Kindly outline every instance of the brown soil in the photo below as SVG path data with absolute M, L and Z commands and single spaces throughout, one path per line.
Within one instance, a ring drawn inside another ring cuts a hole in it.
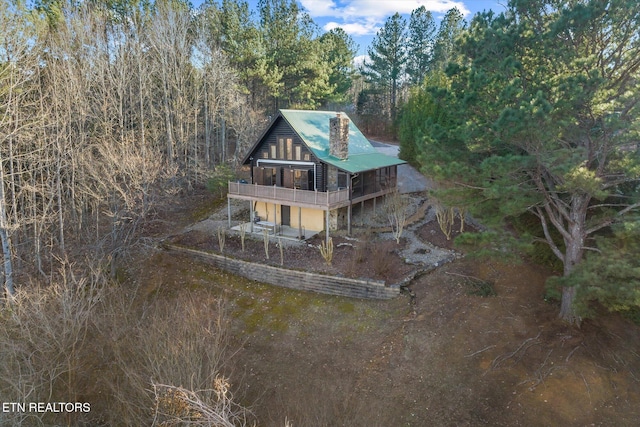
M 329 265 L 322 256 L 319 248 L 324 239 L 318 235 L 302 243 L 282 242 L 282 254 L 280 250 L 280 244 L 272 238 L 268 250 L 268 259 L 265 249 L 264 240 L 259 236 L 246 237 L 244 251 L 240 236 L 234 234 L 226 237 L 222 253 L 235 258 L 281 267 L 337 275 L 354 278 L 366 278 L 386 281 L 389 284 L 397 283 L 416 268 L 404 263 L 398 253 L 407 244 L 403 239 L 398 245 L 395 240 L 379 239 L 369 235 L 356 240 L 338 235 L 332 237 L 333 248 L 333 257 Z M 221 253 L 217 235 L 200 231 L 190 231 L 171 240 L 176 244 L 217 253 Z
M 182 256 L 162 252 L 148 259 L 142 279 L 156 296 L 165 294 L 162 290 L 213 288 L 227 301 L 231 334 L 236 347 L 227 372 L 236 388 L 237 399 L 252 406 L 260 426 L 284 426 L 287 419 L 293 426 L 553 426 L 636 426 L 640 417 L 640 328 L 615 315 L 604 314 L 595 321 L 585 321 L 579 330 L 557 320 L 558 306 L 543 300 L 543 284 L 549 272 L 537 265 L 459 259 L 415 280 L 410 287 L 416 298 L 404 295 L 389 301 L 356 300 L 294 291 L 213 273 L 207 265 Z M 345 238 L 334 238 L 336 249 L 332 265 L 327 267 L 313 241 L 311 247 L 285 248 L 284 264 L 291 268 L 306 268 L 348 276 L 371 275 L 393 282 L 405 277 L 411 268 L 400 260 L 395 241 L 378 241 L 371 235 L 367 244 L 337 247 L 338 243 L 352 243 Z M 238 238 L 228 236 L 225 245 L 225 253 L 280 265 L 279 248 L 272 247 L 267 261 L 262 241 L 248 242 L 243 254 Z M 219 242 L 215 236 L 192 232 L 176 238 L 176 242 L 216 251 Z M 430 222 L 417 234 L 437 245 L 451 245 Z M 472 294 L 470 284 L 477 279 L 493 285 L 496 296 L 483 297 Z M 202 195 L 196 204 L 191 199 L 183 206 L 208 205 L 207 197 Z M 185 221 L 185 212 L 172 214 L 176 222 Z

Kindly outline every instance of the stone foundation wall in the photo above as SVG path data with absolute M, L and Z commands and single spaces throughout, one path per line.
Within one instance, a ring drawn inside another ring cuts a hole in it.
M 400 286 L 387 287 L 383 281 L 353 279 L 287 269 L 235 259 L 211 253 L 173 245 L 168 245 L 167 249 L 196 256 L 216 267 L 248 279 L 283 287 L 294 289 L 355 298 L 376 299 L 390 299 L 399 295 Z

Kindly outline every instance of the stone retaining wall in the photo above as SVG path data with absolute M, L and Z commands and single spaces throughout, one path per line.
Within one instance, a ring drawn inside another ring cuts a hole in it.
M 216 267 L 240 276 L 253 280 L 278 286 L 301 290 L 348 297 L 374 299 L 390 299 L 397 296 L 401 290 L 399 286 L 386 286 L 383 281 L 353 279 L 287 269 L 235 259 L 207 252 L 168 244 L 167 249 L 192 255 L 202 258 Z

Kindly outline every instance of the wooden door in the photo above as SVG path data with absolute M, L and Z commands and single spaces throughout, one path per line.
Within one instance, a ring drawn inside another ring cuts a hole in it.
M 282 205 L 281 208 L 281 225 L 291 226 L 290 225 L 290 206 Z

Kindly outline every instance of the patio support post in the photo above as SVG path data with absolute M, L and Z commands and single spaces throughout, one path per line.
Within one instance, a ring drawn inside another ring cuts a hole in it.
M 349 174 L 349 178 L 348 195 L 349 199 L 348 212 L 347 218 L 348 222 L 348 235 L 351 236 L 352 230 L 352 224 L 353 202 L 353 179 L 354 179 L 356 175 Z
M 302 219 L 301 211 L 301 207 L 298 207 L 298 219 L 299 233 L 299 237 L 300 239 L 304 239 L 304 236 L 302 232 L 302 228 L 301 217 Z
M 251 200 L 249 201 L 250 205 L 250 232 L 253 233 L 254 231 L 253 227 L 254 221 L 254 215 L 255 217 L 254 209 L 254 205 L 253 200 Z
M 274 222 L 273 220 L 274 226 L 274 235 L 278 234 L 277 233 L 277 204 L 274 203 Z
M 329 228 L 330 216 L 330 212 L 328 208 L 325 212 L 326 212 L 326 221 L 325 225 L 326 235 L 326 244 L 330 243 L 329 242 Z
M 228 228 L 231 229 L 231 201 L 230 203 L 231 198 L 228 197 L 227 200 L 228 204 L 227 208 L 228 218 Z

